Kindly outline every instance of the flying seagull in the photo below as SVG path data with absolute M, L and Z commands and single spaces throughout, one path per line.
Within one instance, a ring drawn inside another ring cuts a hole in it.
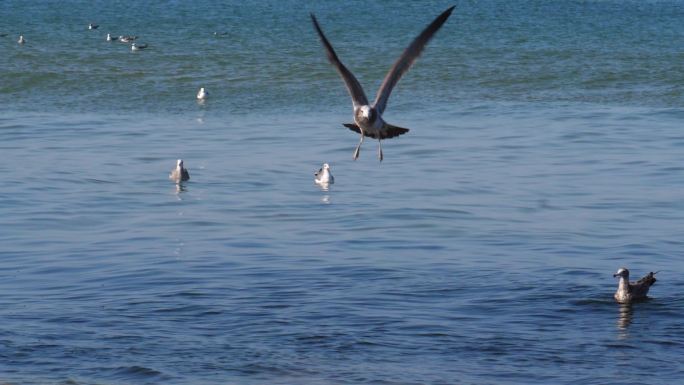
M 170 179 L 177 183 L 184 181 L 186 181 L 190 179 L 189 172 L 184 167 L 183 161 L 182 159 L 178 159 L 176 168 L 174 168 L 171 172 L 169 176 L 169 180 Z
M 655 275 L 656 273 L 651 272 L 636 282 L 629 282 L 629 271 L 625 268 L 620 268 L 614 275 L 614 277 L 619 277 L 619 285 L 614 297 L 618 303 L 629 303 L 636 300 L 645 299 L 650 288 L 656 281 Z
M 330 171 L 330 167 L 328 163 L 324 163 L 320 169 L 314 174 L 315 176 L 315 182 L 318 184 L 333 184 L 334 182 L 334 178 Z
M 418 35 L 397 60 L 386 75 L 377 93 L 375 100 L 370 104 L 360 84 L 353 74 L 342 64 L 329 41 L 325 36 L 316 18 L 312 12 L 311 16 L 312 22 L 325 48 L 328 60 L 336 69 L 345 83 L 353 102 L 354 124 L 343 124 L 351 130 L 361 134 L 361 138 L 353 154 L 353 160 L 357 159 L 365 136 L 379 140 L 378 157 L 381 162 L 383 158 L 381 140 L 401 135 L 409 131 L 408 129 L 391 125 L 384 121 L 382 116 L 393 88 L 398 82 L 403 74 L 407 72 L 421 53 L 426 45 L 445 22 L 453 11 L 454 5 L 442 13 Z

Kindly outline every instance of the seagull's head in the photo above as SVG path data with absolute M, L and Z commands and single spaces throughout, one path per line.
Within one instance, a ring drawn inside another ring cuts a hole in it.
M 364 105 L 360 107 L 360 109 L 361 115 L 366 119 L 370 119 L 371 114 L 371 110 L 370 106 L 366 105 Z
M 629 273 L 628 269 L 624 268 L 619 268 L 617 272 L 614 275 L 614 277 L 622 277 L 626 279 L 628 279 L 629 275 Z
M 182 159 L 178 159 L 177 162 L 177 168 L 178 168 L 182 169 L 183 167 L 183 161 Z
M 330 167 L 328 163 L 324 163 L 323 165 L 323 169 L 325 170 L 329 170 L 330 168 Z

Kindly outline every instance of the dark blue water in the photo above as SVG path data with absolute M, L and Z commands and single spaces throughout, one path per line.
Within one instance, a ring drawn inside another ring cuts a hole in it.
M 412 131 L 384 143 L 385 161 L 378 163 L 372 139 L 365 142 L 358 162 L 350 159 L 358 137 L 340 125 L 351 120 L 351 105 L 341 80 L 329 65 L 307 17 L 313 10 L 343 61 L 355 72 L 371 98 L 387 69 L 414 35 L 449 4 L 429 2 L 407 4 L 351 2 L 185 3 L 70 2 L 31 4 L 4 0 L 0 8 L 0 75 L 0 366 L 0 382 L 15 384 L 421 384 L 678 383 L 684 379 L 683 266 L 684 190 L 683 1 L 459 2 L 453 15 L 393 93 L 385 118 Z M 660 269 L 648 301 L 628 307 L 613 303 L 615 269 L 628 266 L 634 277 Z M 139 35 L 151 48 L 134 54 L 126 44 L 104 42 L 105 33 Z M 313 171 L 330 162 L 336 182 L 326 192 L 313 184 Z M 178 187 L 166 178 L 178 157 L 184 159 L 192 180 Z M 194 93 L 203 85 L 212 94 L 205 104 L 197 104 Z M 86 30 L 89 21 L 101 24 L 97 31 Z M 19 32 L 29 43 L 16 45 Z

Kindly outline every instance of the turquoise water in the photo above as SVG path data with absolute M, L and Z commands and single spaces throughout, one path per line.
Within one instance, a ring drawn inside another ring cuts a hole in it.
M 350 159 L 359 137 L 340 125 L 351 120 L 351 104 L 341 81 L 327 61 L 309 21 L 313 11 L 339 54 L 372 96 L 392 62 L 414 35 L 449 3 L 290 2 L 265 3 L 159 2 L 152 5 L 122 2 L 48 2 L 36 4 L 4 0 L 0 5 L 0 65 L 0 278 L 0 382 L 15 384 L 420 384 L 679 383 L 684 377 L 683 279 L 684 171 L 684 66 L 684 1 L 458 2 L 454 13 L 392 95 L 385 118 L 412 131 L 384 143 L 385 161 L 377 162 L 374 141 L 367 140 L 356 163 Z M 649 300 L 627 308 L 613 303 L 614 271 L 626 265 L 635 277 L 660 269 Z M 128 45 L 104 42 L 105 33 L 139 35 L 150 49 L 132 53 Z M 166 178 L 176 159 L 183 157 L 193 179 L 179 188 Z M 336 183 L 326 192 L 313 185 L 313 171 L 330 162 Z M 194 93 L 203 85 L 212 94 L 205 104 L 197 104 Z M 99 23 L 99 30 L 87 31 L 88 22 Z M 29 43 L 16 45 L 19 32 Z

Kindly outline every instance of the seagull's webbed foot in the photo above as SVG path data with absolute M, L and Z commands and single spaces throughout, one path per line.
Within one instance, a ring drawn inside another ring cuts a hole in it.
M 381 144 L 381 140 L 379 140 L 378 145 L 378 157 L 379 161 L 382 161 L 383 159 L 383 153 Z

